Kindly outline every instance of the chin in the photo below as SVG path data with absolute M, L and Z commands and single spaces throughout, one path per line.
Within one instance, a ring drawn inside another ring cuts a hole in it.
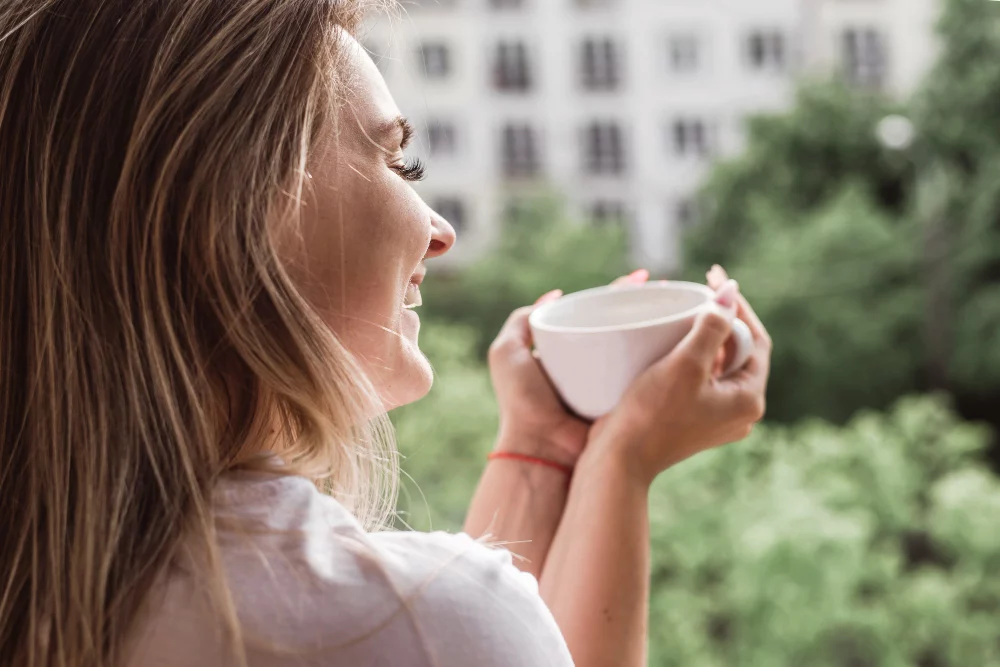
M 429 361 L 413 343 L 411 349 L 407 349 L 403 355 L 403 363 L 394 371 L 385 388 L 380 391 L 380 397 L 386 411 L 394 409 L 417 401 L 425 397 L 429 392 L 433 383 L 433 371 Z

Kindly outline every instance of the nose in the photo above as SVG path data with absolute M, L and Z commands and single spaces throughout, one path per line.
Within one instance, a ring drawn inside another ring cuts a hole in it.
M 426 255 L 427 258 L 434 258 L 445 254 L 451 249 L 456 240 L 456 233 L 451 224 L 431 208 L 432 235 Z

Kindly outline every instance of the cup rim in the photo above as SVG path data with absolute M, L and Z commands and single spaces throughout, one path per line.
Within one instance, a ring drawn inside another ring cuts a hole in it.
M 552 302 L 543 305 L 533 311 L 529 317 L 529 325 L 536 330 L 553 333 L 593 334 L 637 330 L 683 320 L 696 314 L 705 307 L 703 303 L 673 315 L 626 324 L 591 327 L 573 327 L 549 324 L 540 322 L 546 312 L 555 307 L 568 301 L 583 299 L 594 295 L 612 291 L 634 291 L 654 289 L 671 290 L 679 289 L 702 293 L 709 303 L 714 296 L 714 291 L 706 285 L 687 281 L 663 281 L 646 283 L 639 285 L 608 285 L 591 288 L 572 293 Z

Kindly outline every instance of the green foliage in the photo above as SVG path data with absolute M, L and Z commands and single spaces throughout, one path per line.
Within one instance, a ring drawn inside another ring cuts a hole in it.
M 509 216 L 504 225 L 496 248 L 471 266 L 451 276 L 439 276 L 425 283 L 423 312 L 428 318 L 470 325 L 476 331 L 476 350 L 483 355 L 508 315 L 515 309 L 532 303 L 544 293 L 557 288 L 567 293 L 607 283 L 628 271 L 626 237 L 622 229 L 612 226 L 599 227 L 575 223 L 567 218 L 560 203 L 555 198 L 539 198 L 525 203 Z
M 924 363 L 923 318 L 926 279 L 921 222 L 911 213 L 915 174 L 909 159 L 880 147 L 874 131 L 880 119 L 899 109 L 878 98 L 832 83 L 805 85 L 790 113 L 756 118 L 750 122 L 747 152 L 717 168 L 702 194 L 704 217 L 689 233 L 684 250 L 690 279 L 698 279 L 706 266 L 719 261 L 736 277 L 775 340 L 772 377 L 768 397 L 770 419 L 787 421 L 813 415 L 843 422 L 860 408 L 885 407 L 901 395 L 919 390 Z
M 943 13 L 938 27 L 943 47 L 934 68 L 913 105 L 914 117 L 918 122 L 923 142 L 931 152 L 971 166 L 992 161 L 1000 147 L 1000 72 L 1000 5 L 975 0 L 947 0 L 943 5 Z
M 748 442 L 702 455 L 666 473 L 655 486 L 652 501 L 653 571 L 651 665 L 694 667 L 737 665 L 838 667 L 848 665 L 880 667 L 926 665 L 946 667 L 1000 665 L 1000 535 L 994 523 L 1000 512 L 1000 480 L 982 468 L 979 456 L 987 438 L 983 429 L 958 422 L 939 400 L 904 400 L 890 415 L 864 414 L 842 429 L 815 421 L 794 427 L 760 428 Z
M 953 667 L 1000 665 L 1000 533 L 995 529 L 1000 510 L 1000 480 L 983 466 L 981 456 L 988 435 L 982 428 L 959 422 L 940 399 L 905 399 L 889 414 L 864 413 L 844 428 L 813 420 L 793 427 L 761 427 L 748 441 L 699 456 L 664 474 L 654 487 L 651 500 L 652 573 L 651 666 L 720 667 L 733 665 L 814 667 L 931 665 Z M 498 425 L 487 372 L 474 353 L 472 331 L 451 325 L 430 325 L 421 338 L 438 372 L 435 388 L 425 401 L 394 412 L 406 472 L 412 475 L 400 504 L 404 519 L 413 527 L 458 530 Z
M 842 421 L 861 408 L 884 406 L 898 396 L 927 389 L 927 371 L 932 365 L 947 364 L 947 385 L 971 415 L 999 419 L 980 408 L 1000 399 L 1000 160 L 1000 4 L 975 0 L 946 0 L 940 27 L 942 49 L 939 61 L 915 99 L 896 104 L 833 82 L 803 86 L 792 111 L 751 120 L 746 153 L 717 167 L 702 194 L 702 220 L 686 237 L 685 254 L 689 277 L 697 279 L 711 262 L 724 263 L 754 302 L 776 341 L 769 415 L 784 420 L 817 415 Z M 891 113 L 904 113 L 914 121 L 918 138 L 911 149 L 900 153 L 881 147 L 875 135 L 879 120 Z M 944 322 L 949 347 L 943 355 L 929 344 L 929 322 Z
M 840 193 L 845 186 L 856 186 L 881 207 L 898 211 L 903 201 L 910 168 L 907 161 L 879 146 L 874 130 L 879 120 L 897 108 L 878 97 L 857 93 L 836 82 L 813 83 L 803 86 L 790 113 L 752 117 L 747 124 L 747 147 L 739 158 L 716 166 L 702 194 L 702 219 L 690 230 L 685 247 L 685 262 L 696 277 L 713 263 L 731 264 L 741 256 L 746 245 L 765 238 L 780 226 L 772 216 L 795 228 L 806 225 L 803 216 L 815 211 Z
M 948 0 L 940 25 L 943 48 L 938 62 L 913 104 L 913 114 L 923 140 L 915 156 L 953 174 L 944 210 L 954 311 L 952 372 L 960 392 L 995 397 L 1000 391 L 1000 304 L 996 285 L 1000 282 L 1000 3 L 972 0 Z
M 758 210 L 751 214 L 765 217 L 774 229 L 749 243 L 729 267 L 775 340 L 769 393 L 769 417 L 789 421 L 807 414 L 843 422 L 860 406 L 882 408 L 917 385 L 921 358 L 922 265 L 918 231 L 905 222 L 896 221 L 877 209 L 860 188 L 848 188 L 815 212 L 792 221 L 781 219 L 782 211 Z

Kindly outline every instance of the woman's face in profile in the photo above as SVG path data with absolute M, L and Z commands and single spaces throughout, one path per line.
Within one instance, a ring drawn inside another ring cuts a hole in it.
M 337 111 L 335 128 L 331 122 L 315 148 L 308 168 L 313 193 L 305 197 L 302 237 L 289 258 L 289 270 L 304 294 L 347 347 L 361 361 L 378 390 L 386 410 L 414 401 L 426 394 L 433 380 L 430 365 L 418 348 L 419 317 L 411 307 L 419 302 L 419 285 L 426 270 L 423 260 L 445 254 L 456 240 L 452 226 L 428 207 L 410 185 L 420 174 L 403 154 L 411 133 L 374 62 L 353 38 L 343 35 L 341 75 L 349 88 Z

